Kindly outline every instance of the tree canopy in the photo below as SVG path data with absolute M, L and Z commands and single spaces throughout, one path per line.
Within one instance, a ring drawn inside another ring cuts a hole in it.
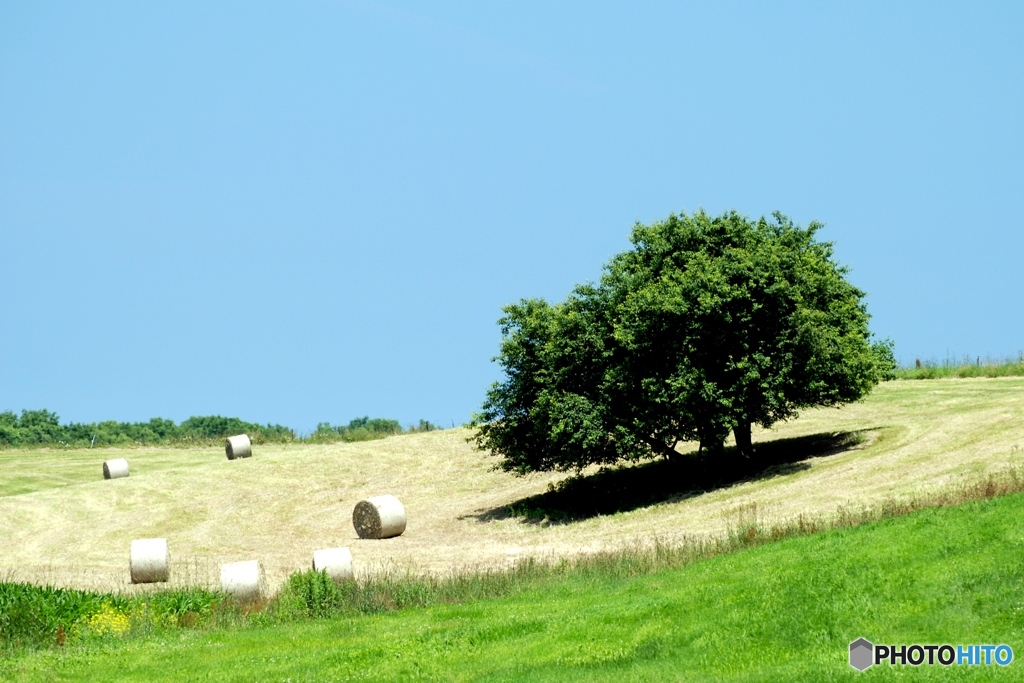
M 836 405 L 857 400 L 895 369 L 891 342 L 872 342 L 863 292 L 847 282 L 847 269 L 835 262 L 832 243 L 814 239 L 822 224 L 800 227 L 781 214 L 752 221 L 733 211 L 714 217 L 700 211 L 647 225 L 635 224 L 630 239 L 634 248 L 612 258 L 598 283 L 577 286 L 563 303 L 552 305 L 541 299 L 527 299 L 505 307 L 500 321 L 503 337 L 498 360 L 506 377 L 491 386 L 476 421 L 476 445 L 499 456 L 501 469 L 521 473 L 538 470 L 578 470 L 590 465 L 662 456 L 675 458 L 678 443 L 698 440 L 702 454 L 718 454 L 731 431 L 742 454 L 751 455 L 751 424 L 768 427 L 806 407 Z

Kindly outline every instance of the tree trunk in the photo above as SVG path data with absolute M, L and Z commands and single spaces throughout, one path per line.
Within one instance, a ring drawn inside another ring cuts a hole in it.
M 714 457 L 722 454 L 724 450 L 724 446 L 723 439 L 719 436 L 701 436 L 699 444 L 699 455 L 703 457 Z
M 645 440 L 654 452 L 661 455 L 670 461 L 677 460 L 678 453 L 674 448 L 669 446 L 658 438 L 647 438 Z
M 751 423 L 745 422 L 735 426 L 733 430 L 737 448 L 740 455 L 745 458 L 750 458 L 753 454 L 752 440 L 751 433 Z

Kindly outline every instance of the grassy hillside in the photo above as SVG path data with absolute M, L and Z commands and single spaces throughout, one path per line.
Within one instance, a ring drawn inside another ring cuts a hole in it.
M 174 631 L 161 637 L 95 640 L 84 645 L 24 654 L 0 663 L 0 677 L 14 681 L 251 681 L 424 680 L 447 681 L 672 681 L 794 681 L 887 680 L 901 675 L 918 680 L 1020 680 L 1019 660 L 1007 667 L 875 667 L 862 674 L 847 665 L 847 644 L 861 636 L 878 643 L 1010 644 L 1019 659 L 1024 650 L 1024 537 L 1024 494 L 955 507 L 934 509 L 869 525 L 789 539 L 665 571 L 637 576 L 582 570 L 552 579 L 508 597 L 373 616 L 338 618 L 252 628 Z
M 390 571 L 447 573 L 469 567 L 505 567 L 526 556 L 546 558 L 627 547 L 715 538 L 752 522 L 767 525 L 837 514 L 894 498 L 920 496 L 1007 467 L 1024 465 L 1024 378 L 889 382 L 878 387 L 864 402 L 842 408 L 808 411 L 797 420 L 754 436 L 765 459 L 712 472 L 675 472 L 658 463 L 588 476 L 548 491 L 566 475 L 537 475 L 519 479 L 490 470 L 493 462 L 467 445 L 465 429 L 405 435 L 374 442 L 322 445 L 263 445 L 250 460 L 228 462 L 220 448 L 95 451 L 1 451 L 0 461 L 0 578 L 100 589 L 150 590 L 128 586 L 127 550 L 133 538 L 160 536 L 169 538 L 174 585 L 216 585 L 220 563 L 257 557 L 265 561 L 271 585 L 279 585 L 291 572 L 308 567 L 314 549 L 341 545 L 352 547 L 358 576 Z M 359 540 L 351 526 L 351 510 L 359 498 L 389 492 L 403 499 L 410 518 L 404 536 L 386 541 Z M 102 481 L 103 459 L 127 456 L 133 473 L 129 479 Z M 579 502 L 595 496 L 603 502 L 591 510 Z

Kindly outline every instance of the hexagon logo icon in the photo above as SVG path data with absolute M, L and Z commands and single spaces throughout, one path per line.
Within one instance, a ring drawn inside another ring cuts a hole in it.
M 855 641 L 851 642 L 849 646 L 849 664 L 854 668 L 860 671 L 864 671 L 873 665 L 873 644 L 864 638 L 860 638 Z

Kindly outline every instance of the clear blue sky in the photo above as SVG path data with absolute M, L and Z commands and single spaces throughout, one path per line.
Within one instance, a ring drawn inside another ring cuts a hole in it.
M 875 334 L 893 339 L 902 362 L 956 354 L 1014 356 L 1024 347 L 1024 192 L 1024 4 L 1015 2 L 487 3 L 337 2 L 53 3 L 35 1 L 0 4 L 0 410 L 46 407 L 68 421 L 176 419 L 216 413 L 306 429 L 363 415 L 462 423 L 497 377 L 500 307 L 524 297 L 564 298 L 574 284 L 596 279 L 608 258 L 627 248 L 630 227 L 681 211 L 734 209 L 754 217 L 779 209 L 801 223 L 819 219 L 867 300 Z

